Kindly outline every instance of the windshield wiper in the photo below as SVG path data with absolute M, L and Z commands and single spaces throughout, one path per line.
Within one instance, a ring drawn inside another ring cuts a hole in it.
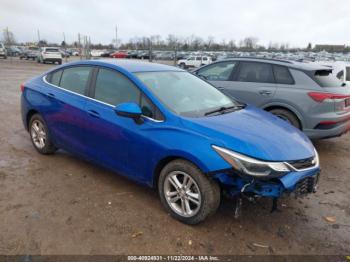
M 224 113 L 226 111 L 231 109 L 235 109 L 237 110 L 242 108 L 244 106 L 242 105 L 238 105 L 236 106 L 232 106 L 224 107 L 224 106 L 219 108 L 205 113 L 204 115 L 206 116 L 216 113 L 220 113 L 220 112 Z

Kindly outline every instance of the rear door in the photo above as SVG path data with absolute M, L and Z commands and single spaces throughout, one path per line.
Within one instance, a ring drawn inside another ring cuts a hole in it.
M 257 106 L 261 107 L 266 104 L 274 97 L 277 87 L 274 78 L 273 74 L 272 65 L 268 63 L 256 62 L 244 61 L 240 61 L 238 68 L 229 84 L 225 89 L 228 93 L 235 97 L 239 100 L 244 102 L 253 104 Z
M 42 103 L 43 108 L 42 112 L 52 134 L 56 144 L 60 147 L 72 152 L 82 155 L 86 148 L 85 140 L 82 131 L 85 127 L 86 117 L 85 108 L 86 98 L 89 82 L 92 72 L 92 67 L 86 66 L 75 66 L 56 71 L 47 76 L 47 84 L 42 87 L 42 91 L 47 99 L 46 103 Z

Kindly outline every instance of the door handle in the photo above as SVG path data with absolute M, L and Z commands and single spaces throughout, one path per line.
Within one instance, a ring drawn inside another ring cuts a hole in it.
M 100 118 L 100 114 L 94 110 L 89 110 L 87 111 L 89 115 L 96 118 Z
M 55 95 L 52 93 L 47 93 L 48 96 L 52 98 L 55 98 Z
M 271 91 L 265 90 L 261 90 L 260 89 L 259 94 L 264 95 L 270 95 L 273 93 Z
M 216 87 L 220 90 L 223 90 L 225 88 L 223 87 Z

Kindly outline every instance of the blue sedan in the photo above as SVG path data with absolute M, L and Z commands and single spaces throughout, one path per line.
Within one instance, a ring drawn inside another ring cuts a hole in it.
M 222 193 L 238 200 L 243 196 L 256 197 L 269 197 L 275 200 L 284 194 L 293 193 L 299 195 L 314 192 L 317 184 L 320 169 L 317 152 L 307 137 L 301 132 L 284 121 L 266 112 L 228 97 L 205 81 L 183 70 L 174 67 L 158 64 L 128 61 L 95 60 L 74 62 L 57 67 L 21 85 L 21 107 L 24 126 L 28 130 L 35 149 L 41 154 L 52 154 L 59 148 L 113 170 L 119 174 L 158 190 L 162 204 L 173 217 L 185 223 L 194 224 L 201 222 L 218 209 Z

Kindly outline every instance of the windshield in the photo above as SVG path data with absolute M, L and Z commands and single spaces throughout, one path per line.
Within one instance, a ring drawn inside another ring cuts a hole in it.
M 140 72 L 135 74 L 160 100 L 167 108 L 179 115 L 191 117 L 199 117 L 204 116 L 209 112 L 222 108 L 226 108 L 238 106 L 239 104 L 228 97 L 211 85 L 199 78 L 187 72 L 180 72 L 166 71 L 164 72 Z

